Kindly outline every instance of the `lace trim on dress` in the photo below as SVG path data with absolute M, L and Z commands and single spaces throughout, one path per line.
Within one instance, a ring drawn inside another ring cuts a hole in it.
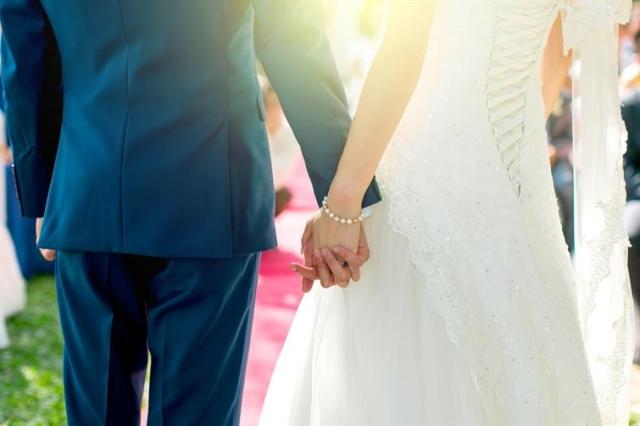
M 631 8 L 632 0 L 560 0 L 560 6 L 563 12 L 563 27 L 564 49 L 566 53 L 575 48 L 582 39 L 591 32 L 604 29 L 610 29 L 613 23 L 624 23 L 628 21 Z
M 574 143 L 576 222 L 576 280 L 583 333 L 595 387 L 604 423 L 608 425 L 626 424 L 628 416 L 628 390 L 633 349 L 632 341 L 633 307 L 627 270 L 628 238 L 622 222 L 626 199 L 622 165 L 622 156 L 626 148 L 626 130 L 620 116 L 620 102 L 618 90 L 617 24 L 626 22 L 630 16 L 631 0 L 561 0 L 565 53 L 572 49 L 574 57 L 580 64 L 579 75 L 574 78 L 574 116 Z

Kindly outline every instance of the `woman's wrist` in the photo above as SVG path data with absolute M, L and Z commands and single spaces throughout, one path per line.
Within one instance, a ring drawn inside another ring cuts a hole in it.
M 362 202 L 364 195 L 364 191 L 360 190 L 356 184 L 350 183 L 344 180 L 337 179 L 332 183 L 327 200 L 329 205 L 335 213 L 343 217 L 356 218 L 362 213 Z

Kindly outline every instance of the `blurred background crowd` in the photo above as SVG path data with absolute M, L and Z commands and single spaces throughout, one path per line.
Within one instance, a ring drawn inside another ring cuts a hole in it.
M 62 344 L 57 319 L 54 282 L 51 275 L 54 266 L 43 261 L 35 249 L 34 221 L 21 219 L 11 175 L 11 156 L 0 119 L 0 255 L 0 426 L 24 424 L 43 425 L 64 423 L 64 412 L 62 404 L 61 363 Z M 631 22 L 620 29 L 620 88 L 623 99 L 622 113 L 629 132 L 628 149 L 624 163 L 628 195 L 626 215 L 627 230 L 632 243 L 628 259 L 635 299 L 640 303 L 640 2 L 635 2 Z M 352 108 L 356 105 L 366 72 L 374 54 L 383 18 L 385 0 L 325 0 L 327 24 L 337 62 Z M 580 74 L 578 61 L 566 81 L 561 94 L 547 124 L 550 162 L 568 249 L 573 251 L 573 237 L 572 80 Z M 301 160 L 294 136 L 286 121 L 276 94 L 265 76 L 260 77 L 267 117 L 267 130 L 270 138 L 276 191 L 276 216 L 281 216 L 291 209 L 299 209 L 301 204 L 295 199 L 300 196 L 299 184 Z M 269 270 L 269 260 L 268 256 L 263 262 L 263 270 Z M 460 158 L 460 173 L 464 172 L 464 158 Z M 252 418 L 244 418 L 243 424 L 254 424 Z M 294 310 L 298 299 L 289 302 Z M 254 335 L 262 330 L 257 323 Z M 252 389 L 250 374 L 247 387 Z M 640 350 L 635 357 L 640 360 Z M 279 230 L 288 228 L 284 224 Z

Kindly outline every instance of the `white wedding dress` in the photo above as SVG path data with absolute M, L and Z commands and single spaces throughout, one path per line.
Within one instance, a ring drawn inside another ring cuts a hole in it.
M 365 225 L 373 257 L 363 270 L 362 280 L 349 288 L 315 289 L 302 301 L 274 373 L 260 423 L 264 426 L 321 426 L 622 425 L 628 420 L 628 370 L 631 357 L 631 302 L 624 262 L 626 238 L 620 231 L 625 194 L 619 192 L 619 157 L 622 151 L 619 119 L 590 119 L 583 129 L 606 120 L 607 133 L 600 141 L 612 158 L 602 158 L 582 146 L 575 157 L 599 158 L 609 182 L 598 179 L 607 188 L 596 196 L 590 188 L 578 207 L 591 224 L 583 223 L 578 259 L 581 270 L 575 273 L 563 236 L 550 172 L 540 76 L 541 56 L 553 21 L 562 12 L 566 45 L 578 49 L 583 40 L 597 34 L 611 33 L 611 54 L 596 53 L 602 63 L 615 56 L 613 23 L 624 19 L 622 5 L 610 0 L 440 0 L 434 20 L 423 76 L 378 172 L 384 198 Z M 593 168 L 578 177 L 578 185 L 591 176 Z M 586 115 L 587 89 L 581 107 Z M 615 102 L 608 114 L 618 115 Z M 594 57 L 586 52 L 583 63 Z

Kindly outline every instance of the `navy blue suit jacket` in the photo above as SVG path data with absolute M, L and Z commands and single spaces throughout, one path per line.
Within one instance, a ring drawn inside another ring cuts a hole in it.
M 317 199 L 326 195 L 344 145 L 350 123 L 345 97 L 322 23 L 321 0 L 0 0 L 0 19 L 3 28 L 2 69 L 8 103 L 7 121 L 15 162 L 15 176 L 24 216 L 46 218 L 40 246 L 66 250 L 123 253 L 163 257 L 226 257 L 269 249 L 276 245 L 273 221 L 274 199 L 262 100 L 256 76 L 256 60 L 258 56 L 277 92 L 302 149 Z M 364 205 L 375 203 L 381 198 L 374 181 L 365 198 Z

